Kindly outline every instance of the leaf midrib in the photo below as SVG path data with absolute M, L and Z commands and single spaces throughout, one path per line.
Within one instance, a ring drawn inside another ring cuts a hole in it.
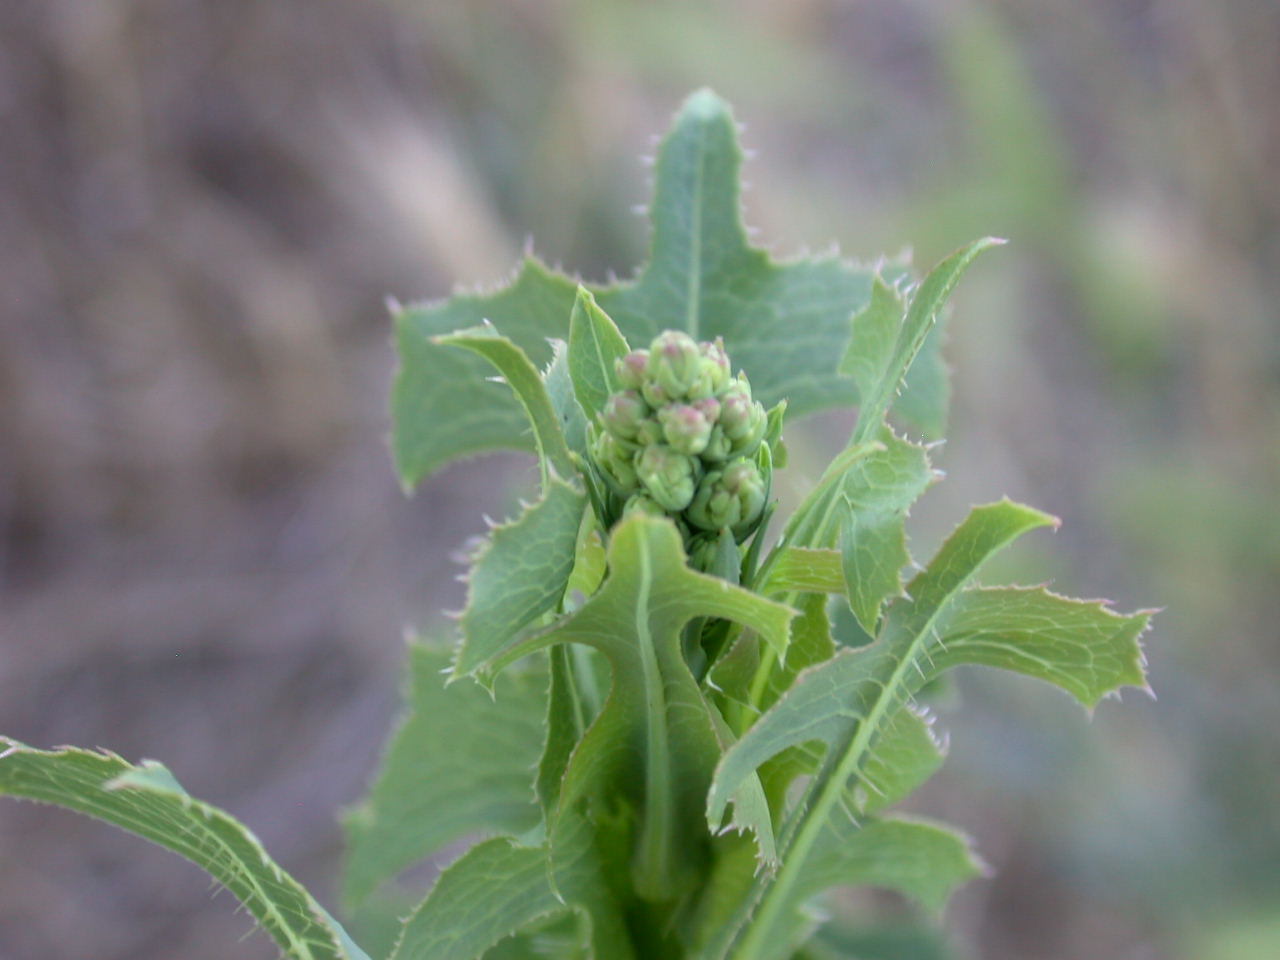
M 700 319 L 702 271 L 702 198 L 706 160 L 707 123 L 699 124 L 699 136 L 697 145 L 690 236 L 690 263 L 686 291 L 686 328 L 690 336 L 697 340 L 700 334 Z
M 646 698 L 647 732 L 645 809 L 640 863 L 643 875 L 649 880 L 664 876 L 669 868 L 669 843 L 673 814 L 669 785 L 673 782 L 670 770 L 671 761 L 664 688 L 653 640 L 649 616 L 652 587 L 653 563 L 647 539 L 640 539 L 638 552 L 639 578 L 633 615 Z
M 806 812 L 803 803 L 795 813 L 804 820 L 791 830 L 784 830 L 780 838 L 780 857 L 782 864 L 770 888 L 761 900 L 760 911 L 748 929 L 736 960 L 750 960 L 754 958 L 777 914 L 788 901 L 788 893 L 797 882 L 814 844 L 820 837 L 831 811 L 844 793 L 844 785 L 860 766 L 879 727 L 901 687 L 906 688 L 905 676 L 910 667 L 915 665 L 937 621 L 972 576 L 960 580 L 944 594 L 929 617 L 914 634 L 905 654 L 897 663 L 866 716 L 859 723 L 853 739 L 833 773 L 824 778 L 816 802 Z M 860 653 L 870 656 L 871 648 L 864 648 Z M 795 838 L 788 843 L 788 834 Z

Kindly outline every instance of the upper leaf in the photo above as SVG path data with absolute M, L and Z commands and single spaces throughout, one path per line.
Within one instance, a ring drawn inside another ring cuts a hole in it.
M 548 481 L 544 497 L 524 511 L 516 521 L 495 527 L 477 556 L 467 577 L 468 589 L 467 604 L 459 621 L 463 637 L 454 664 L 455 676 L 469 675 L 507 646 L 516 635 L 542 615 L 553 610 L 564 595 L 572 571 L 585 502 L 583 494 L 554 477 Z
M 837 367 L 850 341 L 850 318 L 867 304 L 876 271 L 832 256 L 776 262 L 763 250 L 750 245 L 741 218 L 738 180 L 742 156 L 730 107 L 712 92 L 703 89 L 685 101 L 658 153 L 649 262 L 632 281 L 590 290 L 630 343 L 646 343 L 664 329 L 684 330 L 702 341 L 723 337 L 726 350 L 749 376 L 755 398 L 769 407 L 786 398 L 792 415 L 858 402 L 857 388 Z M 395 318 L 401 365 L 393 393 L 394 447 L 403 483 L 410 487 L 452 459 L 499 447 L 529 448 L 521 416 L 512 398 L 483 386 L 483 369 L 468 357 L 449 356 L 431 338 L 489 320 L 542 367 L 550 359 L 546 338 L 567 338 L 578 285 L 528 258 L 511 284 L 490 295 L 461 295 L 444 302 L 399 310 Z M 935 363 L 922 370 L 911 386 L 925 398 L 945 396 L 945 369 Z M 927 404 L 914 406 L 935 424 L 939 413 Z
M 394 318 L 400 368 L 392 390 L 393 448 L 402 484 L 408 489 L 452 460 L 500 448 L 533 449 L 525 415 L 514 395 L 485 381 L 490 372 L 484 360 L 437 344 L 435 337 L 489 321 L 541 367 L 552 359 L 548 337 L 565 337 L 577 285 L 531 257 L 526 259 L 510 284 L 493 294 L 460 294 L 442 302 L 397 308 Z
M 590 291 L 580 285 L 570 319 L 568 363 L 577 399 L 589 420 L 603 410 L 610 395 L 618 389 L 614 362 L 628 352 L 628 344 L 612 320 L 596 303 Z
M 169 849 L 202 868 L 237 897 L 288 956 L 299 960 L 369 960 L 337 923 L 302 886 L 273 862 L 251 831 L 224 811 L 189 796 L 166 768 L 152 760 L 135 767 L 113 754 L 68 748 L 44 752 L 0 736 L 0 793 L 63 807 L 101 819 Z
M 895 328 L 890 319 L 895 312 L 901 314 L 901 302 L 881 280 L 865 313 L 855 321 L 855 335 L 840 368 L 854 376 L 861 393 L 861 403 L 853 440 L 865 441 L 876 435 L 909 370 L 934 326 L 946 300 L 966 269 L 981 252 L 1005 241 L 987 236 L 956 251 L 933 268 L 920 284 L 914 288 L 900 324 Z M 866 331 L 866 355 L 872 359 L 864 358 L 864 338 L 856 334 Z
M 961 664 L 980 664 L 1015 671 L 1059 686 L 1087 707 L 1093 707 L 1101 698 L 1125 685 L 1147 689 L 1143 655 L 1138 641 L 1149 625 L 1151 611 L 1125 616 L 1108 609 L 1102 601 L 1084 601 L 1058 596 L 1041 587 L 1004 587 L 967 590 L 957 598 L 946 621 L 934 660 L 937 671 Z
M 489 324 L 436 337 L 437 344 L 464 348 L 486 359 L 497 369 L 515 394 L 526 414 L 532 427 L 545 486 L 550 467 L 563 478 L 573 477 L 575 470 L 559 417 L 554 407 L 543 379 L 525 351 Z

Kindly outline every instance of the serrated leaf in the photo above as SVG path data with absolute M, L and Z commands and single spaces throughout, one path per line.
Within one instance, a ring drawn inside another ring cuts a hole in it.
M 548 480 L 542 499 L 525 509 L 517 521 L 494 527 L 468 575 L 467 603 L 459 622 L 462 638 L 453 667 L 456 677 L 475 674 L 483 664 L 508 645 L 515 636 L 542 615 L 554 610 L 564 596 L 574 564 L 586 498 L 572 486 L 553 477 Z
M 851 480 L 856 483 L 866 474 L 858 472 L 866 460 L 886 452 L 882 444 L 875 442 L 851 443 L 833 459 L 815 485 L 800 503 L 785 525 L 780 546 L 795 548 L 821 548 L 834 546 L 839 516 L 837 510 L 845 484 Z M 761 577 L 763 582 L 771 564 L 766 564 Z
M 988 236 L 959 249 L 935 266 L 913 291 L 904 314 L 895 292 L 882 281 L 877 280 L 869 305 L 854 325 L 854 335 L 840 368 L 853 376 L 858 385 L 861 399 L 858 421 L 853 434 L 854 441 L 865 441 L 876 435 L 910 368 L 934 325 L 939 312 L 963 273 L 980 252 L 1005 242 Z M 887 334 L 888 319 L 896 309 L 902 319 L 891 341 Z M 860 329 L 867 332 L 865 347 L 858 337 Z
M 429 474 L 453 460 L 500 448 L 533 449 L 526 418 L 517 398 L 485 381 L 491 370 L 483 359 L 438 345 L 435 337 L 490 321 L 541 367 L 552 359 L 548 338 L 565 338 L 577 283 L 552 271 L 532 257 L 525 258 L 512 282 L 494 293 L 460 294 L 441 302 L 399 308 L 394 317 L 400 365 L 392 391 L 393 447 L 401 483 L 410 490 Z
M 785 547 L 780 549 L 778 556 L 768 571 L 768 578 L 760 586 L 761 592 L 768 594 L 803 592 L 841 594 L 846 587 L 842 569 L 841 554 L 836 550 L 817 548 Z
M 560 811 L 586 797 L 629 800 L 639 813 L 639 836 L 633 872 L 637 888 L 645 898 L 666 899 L 677 896 L 694 876 L 708 838 L 697 822 L 711 774 L 721 753 L 712 707 L 704 697 L 682 654 L 681 629 L 697 617 L 719 617 L 747 626 L 778 647 L 785 646 L 792 610 L 688 568 L 678 532 L 669 521 L 637 514 L 625 518 L 610 535 L 608 578 L 583 607 L 542 633 L 516 643 L 492 662 L 495 670 L 527 654 L 560 643 L 582 643 L 600 651 L 610 662 L 613 678 L 611 692 L 600 713 L 575 750 L 560 791 Z M 734 790 L 752 790 L 746 780 Z
M 907 371 L 900 394 L 893 404 L 892 410 L 900 422 L 920 431 L 924 440 L 933 441 L 941 439 L 946 432 L 951 398 L 950 370 L 942 351 L 947 328 L 944 322 L 948 311 L 944 309 L 926 337 L 916 358 Z
M 741 218 L 738 180 L 742 155 L 730 106 L 708 89 L 689 96 L 658 151 L 649 262 L 632 282 L 589 289 L 629 343 L 644 344 L 664 329 L 682 329 L 705 341 L 721 336 L 732 361 L 748 373 L 755 397 L 769 407 L 786 398 L 792 416 L 857 402 L 857 388 L 837 368 L 850 340 L 850 318 L 867 304 L 875 271 L 832 255 L 777 263 L 763 250 L 750 245 Z M 517 406 L 508 397 L 483 388 L 481 368 L 463 358 L 449 357 L 431 342 L 433 337 L 489 319 L 540 365 L 549 359 L 545 338 L 566 338 L 578 283 L 553 273 L 530 257 L 510 285 L 490 295 L 462 295 L 442 303 L 403 310 L 396 318 L 401 367 L 393 393 L 394 445 L 402 480 L 409 487 L 450 460 L 494 448 L 529 448 Z
M 829 257 L 775 264 L 764 250 L 750 246 L 741 220 L 738 180 L 742 156 L 730 107 L 712 92 L 703 89 L 687 99 L 662 145 L 657 160 L 650 261 L 634 283 L 597 291 L 597 300 L 632 343 L 642 343 L 664 329 L 681 329 L 702 340 L 723 337 L 729 356 L 749 374 L 755 398 L 768 407 L 785 398 L 793 415 L 856 401 L 850 383 L 835 368 L 849 338 L 849 318 L 867 301 L 872 271 Z
M 536 921 L 567 909 L 557 897 L 548 879 L 547 853 L 543 847 L 525 847 L 504 836 L 478 843 L 442 871 L 425 901 L 407 920 L 391 960 L 473 960 L 494 944 Z
M 551 344 L 553 352 L 553 357 L 544 374 L 544 381 L 548 397 L 570 451 L 581 457 L 586 457 L 587 437 L 587 419 L 577 399 L 569 369 L 568 346 L 564 340 L 553 340 Z
M 590 291 L 580 285 L 570 319 L 568 363 L 577 399 L 589 421 L 602 411 L 610 395 L 618 389 L 615 362 L 629 351 L 627 342 L 611 319 L 597 304 Z
M 906 312 L 906 300 L 900 291 L 878 275 L 873 280 L 869 302 L 852 318 L 852 334 L 847 351 L 841 361 L 840 370 L 852 379 L 861 397 L 872 398 L 894 362 L 894 355 Z
M 346 817 L 348 851 L 343 888 L 347 904 L 357 904 L 382 884 L 438 850 L 473 835 L 494 832 L 520 834 L 535 827 L 540 819 L 533 789 L 534 769 L 543 746 L 548 674 L 542 669 L 504 675 L 495 684 L 492 695 L 474 683 L 444 684 L 450 653 L 415 642 L 408 649 L 412 681 L 405 718 L 392 738 L 369 796 Z
M 879 505 L 860 509 L 845 498 L 840 538 L 840 554 L 846 597 L 859 625 L 871 635 L 876 629 L 882 604 L 886 598 L 900 594 L 902 586 L 901 571 L 910 561 L 906 543 L 905 508 L 886 508 Z
M 896 817 L 858 822 L 846 817 L 838 817 L 829 824 L 799 884 L 794 889 L 783 920 L 775 926 L 757 954 L 763 960 L 786 960 L 812 930 L 814 923 L 801 912 L 806 902 L 830 888 L 848 886 L 867 886 L 894 890 L 919 902 L 932 911 L 940 911 L 953 891 L 960 885 L 984 873 L 985 867 L 974 853 L 969 838 L 945 825 L 923 819 Z
M 809 857 L 848 791 L 850 782 L 864 771 L 869 755 L 890 720 L 936 672 L 931 665 L 941 626 L 955 599 L 985 559 L 1024 532 L 1057 522 L 1049 515 L 1006 501 L 975 509 L 944 544 L 929 566 L 913 579 L 906 594 L 890 607 L 878 640 L 866 648 L 841 650 L 826 662 L 800 675 L 790 690 L 727 752 L 717 770 L 708 801 L 708 818 L 715 823 L 736 784 L 782 750 L 813 740 L 823 740 L 827 747 L 822 766 L 779 836 L 783 865 L 773 880 L 760 881 L 760 907 L 746 929 L 735 960 L 759 960 L 774 923 L 784 923 Z
M 909 706 L 896 712 L 886 724 L 880 737 L 872 748 L 858 780 L 853 786 L 849 804 L 854 813 L 860 815 L 886 809 L 904 799 L 933 775 L 944 762 L 945 748 L 933 731 L 931 720 Z
M 222 810 L 190 797 L 166 768 L 152 760 L 135 767 L 114 754 L 66 747 L 51 751 L 39 750 L 0 736 L 0 794 L 64 807 L 105 821 L 169 849 L 202 868 L 227 889 L 246 907 L 287 956 L 300 960 L 369 960 L 306 890 L 272 861 L 249 829 Z
M 1147 611 L 1125 616 L 1108 609 L 1103 601 L 1083 601 L 1055 595 L 1043 587 L 971 588 L 955 600 L 933 659 L 938 672 L 959 664 L 980 664 L 1014 671 L 1049 682 L 1065 690 L 1089 709 L 1105 696 L 1123 686 L 1146 688 L 1146 679 L 1139 639 L 1146 630 L 1152 613 Z
M 577 473 L 557 413 L 553 407 L 542 377 L 527 354 L 522 348 L 491 325 L 483 325 L 435 337 L 436 344 L 459 347 L 470 351 L 489 361 L 511 388 L 524 410 L 532 427 L 544 485 L 547 481 L 549 468 L 566 480 Z
M 630 960 L 633 956 L 623 921 L 612 898 L 587 824 L 580 817 L 564 817 L 552 844 L 528 847 L 503 836 L 479 843 L 442 871 L 426 898 L 405 922 L 402 935 L 390 960 L 474 960 L 505 938 L 543 920 L 571 911 L 580 915 L 593 956 Z

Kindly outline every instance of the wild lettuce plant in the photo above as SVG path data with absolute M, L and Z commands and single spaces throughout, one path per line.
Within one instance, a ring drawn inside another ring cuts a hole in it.
M 1089 708 L 1123 686 L 1146 687 L 1140 643 L 1150 612 L 1118 615 L 1101 602 L 1072 600 L 1038 587 L 977 585 L 982 563 L 1016 538 L 1059 521 L 1006 499 L 973 509 L 926 564 L 914 566 L 904 532 L 909 508 L 936 479 L 925 443 L 943 430 L 948 392 L 938 329 L 945 301 L 970 262 L 999 241 L 985 238 L 960 249 L 917 281 L 903 262 L 861 267 L 834 257 L 777 262 L 749 244 L 739 216 L 737 132 L 728 106 L 705 90 L 688 98 L 657 155 L 651 260 L 630 282 L 586 287 L 529 258 L 504 288 L 396 310 L 401 367 L 393 395 L 395 457 L 406 488 L 455 459 L 502 447 L 533 451 L 540 469 L 537 496 L 474 551 L 453 648 L 426 639 L 410 644 L 410 701 L 368 799 L 349 815 L 344 901 L 353 916 L 403 902 L 399 875 L 430 858 L 449 859 L 420 903 L 407 904 L 392 943 L 362 951 L 315 898 L 274 864 L 244 825 L 186 794 L 164 766 L 69 747 L 48 751 L 0 740 L 0 792 L 68 807 L 126 828 L 192 859 L 241 900 L 285 954 L 299 960 L 533 958 L 763 960 L 844 955 L 824 927 L 823 899 L 832 888 L 866 886 L 894 889 L 934 910 L 983 867 L 965 835 L 943 824 L 891 812 L 944 760 L 921 691 L 954 666 L 979 663 L 1052 682 Z M 775 517 L 774 474 L 786 465 L 785 420 L 824 408 L 857 405 L 853 434 L 788 518 Z

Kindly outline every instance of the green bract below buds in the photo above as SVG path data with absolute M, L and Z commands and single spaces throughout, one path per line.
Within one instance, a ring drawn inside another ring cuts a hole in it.
M 768 414 L 754 398 L 745 375 L 732 376 L 730 362 L 720 341 L 699 343 L 683 332 L 666 331 L 654 339 L 647 350 L 632 351 L 617 359 L 614 372 L 618 389 L 609 398 L 592 429 L 590 449 L 595 466 L 616 498 L 613 518 L 637 510 L 671 516 L 687 538 L 701 542 L 727 528 L 740 543 L 758 528 L 768 495 L 771 465 L 779 459 L 782 406 Z M 705 551 L 693 555 L 694 566 Z

